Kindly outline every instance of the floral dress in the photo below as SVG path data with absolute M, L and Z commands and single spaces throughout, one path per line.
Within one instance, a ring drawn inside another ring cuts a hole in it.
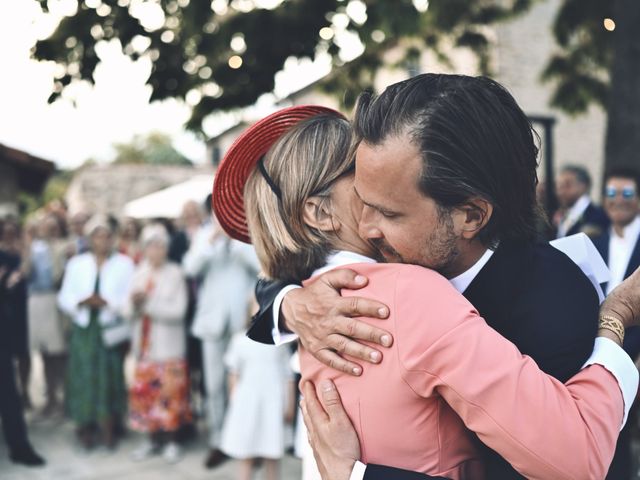
M 162 361 L 152 361 L 148 359 L 151 333 L 153 322 L 149 315 L 143 315 L 142 320 L 142 330 L 140 354 L 135 369 L 133 383 L 129 391 L 130 427 L 137 431 L 150 433 L 162 431 L 167 432 L 175 431 L 185 423 L 191 421 L 192 415 L 189 404 L 189 384 L 187 366 L 185 359 L 181 358 Z M 147 294 L 153 289 L 153 283 L 150 279 L 147 285 Z

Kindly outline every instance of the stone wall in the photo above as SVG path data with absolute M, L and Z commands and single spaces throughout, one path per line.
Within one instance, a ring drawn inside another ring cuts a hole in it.
M 560 5 L 560 0 L 546 0 L 536 3 L 527 14 L 510 22 L 496 26 L 497 42 L 495 51 L 495 63 L 496 79 L 507 87 L 527 114 L 552 116 L 557 120 L 554 129 L 554 162 L 556 171 L 564 165 L 577 164 L 586 167 L 594 180 L 593 198 L 600 199 L 599 190 L 604 161 L 604 143 L 606 124 L 606 114 L 599 106 L 592 106 L 586 114 L 573 117 L 549 106 L 554 84 L 541 84 L 540 75 L 551 56 L 558 48 L 552 33 L 552 26 Z
M 204 174 L 213 174 L 212 169 L 200 167 L 175 166 L 139 165 L 101 165 L 82 168 L 74 177 L 67 192 L 66 199 L 71 212 L 81 211 L 106 213 L 121 217 L 124 206 L 127 202 L 170 186 L 187 180 L 195 175 Z

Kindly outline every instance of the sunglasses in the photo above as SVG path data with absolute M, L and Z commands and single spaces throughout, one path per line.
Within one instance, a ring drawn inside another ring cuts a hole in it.
M 614 199 L 620 192 L 623 199 L 631 199 L 635 197 L 636 191 L 634 187 L 624 187 L 620 189 L 613 187 L 606 187 L 604 193 L 606 198 Z

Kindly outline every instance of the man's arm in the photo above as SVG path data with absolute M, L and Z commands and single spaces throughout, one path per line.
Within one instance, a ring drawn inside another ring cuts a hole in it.
M 256 297 L 260 305 L 259 313 L 254 318 L 248 333 L 249 337 L 262 343 L 274 343 L 272 332 L 275 318 L 281 331 L 295 333 L 308 351 L 319 361 L 335 369 L 354 375 L 360 375 L 362 366 L 343 358 L 344 354 L 371 363 L 378 363 L 382 358 L 382 352 L 357 342 L 358 340 L 372 342 L 385 347 L 391 346 L 392 336 L 386 331 L 369 325 L 356 319 L 361 316 L 383 319 L 388 316 L 388 308 L 380 302 L 360 297 L 341 297 L 339 292 L 343 289 L 357 290 L 367 285 L 367 279 L 351 269 L 336 269 L 322 275 L 303 288 L 291 290 L 284 298 L 279 312 L 274 312 L 273 307 L 274 301 L 280 290 L 284 287 L 284 283 L 265 280 L 261 280 L 256 287 Z
M 307 383 L 304 387 L 304 398 L 301 403 L 305 423 L 310 433 L 309 437 L 317 463 L 323 472 L 331 472 L 331 476 L 323 476 L 324 479 L 339 480 L 375 480 L 379 478 L 392 478 L 400 480 L 415 480 L 426 477 L 414 472 L 408 472 L 390 467 L 368 466 L 365 471 L 359 461 L 359 443 L 354 429 L 349 421 L 338 394 L 331 381 L 322 385 L 323 409 L 318 400 L 314 387 Z M 602 306 L 600 311 L 601 315 L 617 316 L 626 326 L 637 325 L 640 321 L 640 281 L 640 268 L 636 272 L 615 289 Z M 615 341 L 615 336 L 601 330 L 599 334 Z M 618 379 L 615 368 L 607 368 Z M 625 410 L 628 410 L 628 403 L 625 399 Z M 624 386 L 618 381 L 620 388 L 624 391 Z M 342 440 L 348 444 L 341 444 Z

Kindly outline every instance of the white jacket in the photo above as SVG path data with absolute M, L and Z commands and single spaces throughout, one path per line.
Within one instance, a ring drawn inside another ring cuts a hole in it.
M 167 262 L 157 270 L 153 270 L 145 260 L 136 268 L 127 300 L 124 305 L 123 314 L 133 325 L 132 350 L 135 358 L 139 358 L 142 338 L 142 315 L 148 315 L 151 321 L 147 359 L 155 362 L 184 358 L 186 345 L 184 323 L 187 306 L 187 289 L 185 279 L 180 267 L 174 263 Z M 136 292 L 145 292 L 150 279 L 154 285 L 146 300 L 139 310 L 135 308 L 132 302 L 132 294 Z
M 248 302 L 255 286 L 259 269 L 259 262 L 252 246 L 232 239 L 222 234 L 212 244 L 210 240 L 217 226 L 207 224 L 200 228 L 194 237 L 190 248 L 183 258 L 183 267 L 187 276 L 201 278 L 197 307 L 192 328 L 192 334 L 203 340 L 213 340 L 221 338 L 226 332 L 233 333 L 243 329 L 246 325 L 248 314 Z
M 91 253 L 85 253 L 71 258 L 66 267 L 61 289 L 58 295 L 58 304 L 62 311 L 69 315 L 76 324 L 82 327 L 88 327 L 90 319 L 90 309 L 86 307 L 79 307 L 78 304 L 93 294 L 98 271 L 95 256 Z M 130 283 L 133 275 L 134 265 L 130 258 L 118 253 L 114 253 L 101 265 L 100 274 L 99 294 L 108 304 L 100 310 L 99 319 L 101 325 L 106 326 L 116 322 L 128 295 Z

